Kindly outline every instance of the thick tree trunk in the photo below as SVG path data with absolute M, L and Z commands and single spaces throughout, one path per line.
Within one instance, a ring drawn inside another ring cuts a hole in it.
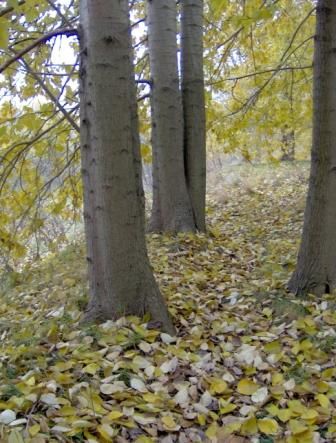
M 141 169 L 134 76 L 131 58 L 131 42 L 127 0 L 80 0 L 81 31 L 81 143 L 84 196 L 84 216 L 86 231 L 90 286 L 90 298 L 86 320 L 91 321 L 101 321 L 131 314 L 141 316 L 149 312 L 153 319 L 161 322 L 163 329 L 173 334 L 174 329 L 163 300 L 153 276 L 147 255 L 144 230 L 143 190 L 141 180 Z
M 336 202 L 335 198 L 336 192 L 336 77 L 336 0 L 319 0 L 317 6 L 317 28 L 315 40 L 314 71 L 314 92 L 313 141 L 311 163 L 311 171 L 302 238 L 298 259 L 297 267 L 288 285 L 291 291 L 298 294 L 314 293 L 318 295 L 331 292 L 336 289 Z
M 181 92 L 179 88 L 179 81 L 177 61 L 177 43 L 176 39 L 177 27 L 177 12 L 175 0 L 149 0 L 148 5 L 148 37 L 152 84 L 152 122 L 155 135 L 153 142 L 153 182 L 156 187 L 153 200 L 151 227 L 156 230 L 178 232 L 195 230 L 195 224 L 185 178 L 183 143 L 183 122 Z
M 181 62 L 182 84 L 182 95 L 184 118 L 184 136 L 185 166 L 187 183 L 197 229 L 205 232 L 205 209 L 206 187 L 206 138 L 205 115 L 204 79 L 203 66 L 203 0 L 181 0 Z

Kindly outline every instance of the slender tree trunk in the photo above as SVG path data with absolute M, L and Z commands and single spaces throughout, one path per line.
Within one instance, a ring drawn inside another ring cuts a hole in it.
M 151 133 L 152 155 L 152 196 L 153 200 L 152 205 L 152 210 L 151 217 L 149 225 L 149 231 L 156 232 L 160 232 L 163 228 L 163 223 L 161 210 L 160 199 L 160 183 L 159 162 L 157 144 L 156 124 L 153 120 L 154 112 L 152 95 L 151 98 L 151 106 L 152 126 Z
M 182 94 L 184 118 L 184 134 L 185 166 L 187 183 L 197 229 L 201 231 L 205 231 L 205 210 L 206 188 L 206 138 L 205 115 L 204 80 L 203 65 L 203 0 L 181 0 L 181 62 L 182 84 Z
M 141 316 L 149 312 L 154 320 L 161 322 L 163 328 L 173 334 L 174 329 L 163 300 L 153 276 L 147 255 L 144 230 L 143 190 L 141 180 L 141 167 L 134 76 L 131 58 L 131 40 L 127 0 L 80 0 L 81 31 L 81 143 L 84 196 L 84 216 L 86 231 L 90 286 L 90 299 L 86 317 L 87 321 L 101 321 L 131 314 Z
M 153 182 L 156 187 L 154 193 L 151 226 L 154 230 L 178 232 L 195 230 L 195 224 L 185 178 L 183 143 L 183 119 L 181 93 L 179 86 L 179 81 L 177 61 L 177 9 L 175 0 L 149 0 L 148 5 L 148 34 L 149 52 L 152 80 L 152 120 L 155 136 L 153 140 Z
M 286 124 L 282 131 L 282 144 L 281 148 L 283 155 L 282 153 L 281 161 L 288 162 L 294 161 L 295 159 L 295 132 L 293 129 L 289 129 Z
M 331 292 L 336 289 L 336 235 L 335 231 L 336 221 L 336 92 L 336 0 L 319 0 L 317 6 L 317 27 L 315 41 L 314 70 L 314 103 L 313 126 L 313 138 L 310 179 L 301 245 L 296 269 L 288 285 L 291 291 L 298 294 L 314 293 L 318 295 Z

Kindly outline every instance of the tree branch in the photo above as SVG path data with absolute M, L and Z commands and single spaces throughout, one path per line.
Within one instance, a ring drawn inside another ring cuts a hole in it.
M 310 65 L 306 65 L 308 66 L 288 67 L 278 68 L 268 69 L 247 74 L 239 76 L 233 77 L 231 77 L 210 83 L 207 84 L 207 86 L 211 86 L 214 85 L 228 81 L 235 81 L 260 75 L 273 72 L 285 71 L 290 70 L 288 71 L 299 70 L 310 69 L 314 66 Z
M 64 35 L 68 37 L 74 36 L 78 36 L 78 32 L 76 28 L 70 29 L 65 28 L 61 28 L 53 31 L 41 37 L 36 40 L 30 45 L 18 52 L 15 56 L 8 60 L 0 66 L 0 73 L 1 73 L 10 66 L 17 61 L 26 54 L 41 44 L 45 43 L 49 40 L 60 35 Z
M 143 79 L 139 79 L 134 82 L 137 84 L 146 84 L 150 86 L 151 88 L 152 86 L 152 81 L 150 80 Z
M 15 9 L 15 7 L 11 6 L 7 6 L 9 7 L 6 7 L 0 10 L 0 17 L 1 17 L 14 11 Z M 19 6 L 25 4 L 25 0 L 20 0 L 18 3 Z
M 46 0 L 49 5 L 54 9 L 62 20 L 64 25 L 71 26 L 70 21 L 64 15 L 60 9 L 58 5 L 54 4 L 55 3 L 51 0 Z
M 37 75 L 26 61 L 25 61 L 23 57 L 21 60 L 29 74 L 33 76 L 33 77 L 40 86 L 45 92 L 50 99 L 61 112 L 70 124 L 78 133 L 80 132 L 80 128 L 79 127 L 72 117 L 60 102 L 58 98 L 53 95 L 53 94 L 45 84 L 41 78 Z

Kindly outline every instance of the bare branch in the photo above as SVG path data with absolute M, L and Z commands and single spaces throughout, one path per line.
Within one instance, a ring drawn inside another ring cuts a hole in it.
M 152 81 L 150 80 L 143 79 L 139 79 L 135 81 L 137 85 L 138 84 L 146 84 L 150 86 L 151 88 L 152 84 Z
M 145 94 L 141 96 L 136 100 L 139 102 L 151 97 L 151 94 Z
M 64 25 L 66 24 L 67 26 L 71 27 L 71 24 L 69 20 L 64 15 L 60 9 L 58 5 L 57 5 L 51 0 L 46 0 L 49 5 L 54 9 L 62 20 Z

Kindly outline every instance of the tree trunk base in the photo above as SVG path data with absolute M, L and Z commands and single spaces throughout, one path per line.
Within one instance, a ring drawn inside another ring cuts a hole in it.
M 173 336 L 176 335 L 176 330 L 165 306 L 165 302 L 153 278 L 153 282 L 148 283 L 148 288 L 143 290 L 144 297 L 139 296 L 139 300 L 143 299 L 143 302 L 139 303 L 131 308 L 126 312 L 121 313 L 113 312 L 105 309 L 99 305 L 97 305 L 95 300 L 89 304 L 80 323 L 83 324 L 99 324 L 109 320 L 115 321 L 124 316 L 133 315 L 141 318 L 147 313 L 151 315 L 151 320 L 155 321 L 157 328 Z
M 294 273 L 287 285 L 288 290 L 294 294 L 300 296 L 304 296 L 308 294 L 313 294 L 317 296 L 321 296 L 325 294 L 331 294 L 335 288 L 335 283 L 331 282 L 328 278 L 324 278 L 314 279 L 312 275 L 306 275 Z

